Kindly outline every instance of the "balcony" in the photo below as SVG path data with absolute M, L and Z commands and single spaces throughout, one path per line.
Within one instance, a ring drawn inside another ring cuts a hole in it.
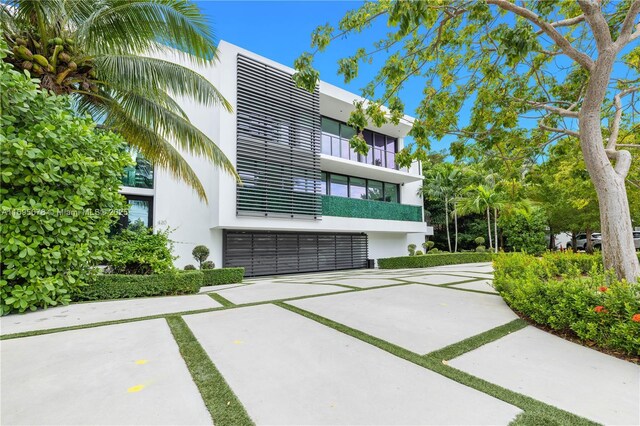
M 322 212 L 323 216 L 331 216 L 353 218 L 373 219 L 403 221 L 418 222 L 422 222 L 422 206 L 405 205 L 396 203 L 349 198 L 324 195 L 322 197 Z

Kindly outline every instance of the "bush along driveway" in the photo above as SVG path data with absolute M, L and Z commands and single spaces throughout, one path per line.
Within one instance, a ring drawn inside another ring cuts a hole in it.
M 79 304 L 2 318 L 2 387 L 13 391 L 2 395 L 3 422 L 7 424 L 63 424 L 74 423 L 145 424 L 382 424 L 638 424 L 640 420 L 640 367 L 536 329 L 512 313 L 493 288 L 491 264 L 481 263 L 417 269 L 361 270 L 247 279 L 244 283 L 205 287 L 202 294 Z

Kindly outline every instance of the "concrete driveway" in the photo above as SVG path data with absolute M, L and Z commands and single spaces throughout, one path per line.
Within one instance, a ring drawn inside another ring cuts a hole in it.
M 467 424 L 525 424 L 552 420 L 562 424 L 640 424 L 640 367 L 564 340 L 527 325 L 511 311 L 493 289 L 491 264 L 469 264 L 410 270 L 358 270 L 250 279 L 241 284 L 203 288 L 199 295 L 84 303 L 1 318 L 1 424 L 168 424 L 370 425 Z

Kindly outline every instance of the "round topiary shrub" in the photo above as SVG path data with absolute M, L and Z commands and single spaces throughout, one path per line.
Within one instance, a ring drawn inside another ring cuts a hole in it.
M 0 125 L 2 142 L 0 146 L 0 197 L 2 201 L 0 209 L 0 313 L 22 312 L 59 304 L 67 304 L 81 289 L 93 267 L 103 260 L 109 228 L 126 209 L 125 199 L 118 192 L 121 184 L 122 170 L 132 162 L 126 153 L 124 140 L 114 133 L 98 130 L 90 117 L 77 117 L 67 96 L 54 96 L 39 90 L 37 84 L 2 61 L 6 44 L 0 39 Z
M 428 253 L 429 254 L 435 254 L 440 252 L 440 250 L 436 248 L 432 248 Z
M 197 270 L 197 269 L 194 265 L 190 264 L 189 264 L 184 267 L 184 270 Z
M 192 250 L 192 254 L 195 260 L 198 262 L 200 269 L 203 269 L 202 264 L 203 266 L 203 262 L 205 262 L 208 257 L 210 253 L 209 249 L 206 246 L 202 245 L 198 245 Z
M 435 242 L 433 241 L 427 241 L 422 244 L 422 245 L 425 250 L 425 252 L 430 252 L 428 251 L 434 248 Z
M 201 266 L 201 269 L 205 270 L 214 269 L 215 267 L 215 263 L 212 261 L 204 261 Z
M 479 246 L 484 246 L 485 242 L 485 238 L 481 236 L 476 238 L 475 237 L 474 242 Z
M 407 248 L 409 253 L 409 256 L 411 256 L 415 255 L 416 249 L 417 246 L 414 244 L 409 244 Z
M 482 245 L 479 245 L 481 246 L 476 247 L 475 251 L 478 252 L 486 252 L 486 248 Z
M 420 256 L 424 254 L 421 250 L 417 250 L 415 253 L 415 256 Z

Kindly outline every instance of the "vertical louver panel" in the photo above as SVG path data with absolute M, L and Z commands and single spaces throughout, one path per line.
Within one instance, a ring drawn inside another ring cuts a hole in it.
M 246 276 L 274 275 L 279 274 L 348 269 L 363 268 L 367 267 L 368 247 L 367 234 L 294 233 L 290 232 L 246 231 L 229 231 L 224 231 L 224 267 L 244 267 Z
M 237 170 L 244 183 L 237 188 L 237 214 L 314 219 L 321 217 L 320 178 L 320 128 L 319 95 L 318 89 L 311 93 L 296 87 L 290 74 L 239 54 L 237 60 Z

